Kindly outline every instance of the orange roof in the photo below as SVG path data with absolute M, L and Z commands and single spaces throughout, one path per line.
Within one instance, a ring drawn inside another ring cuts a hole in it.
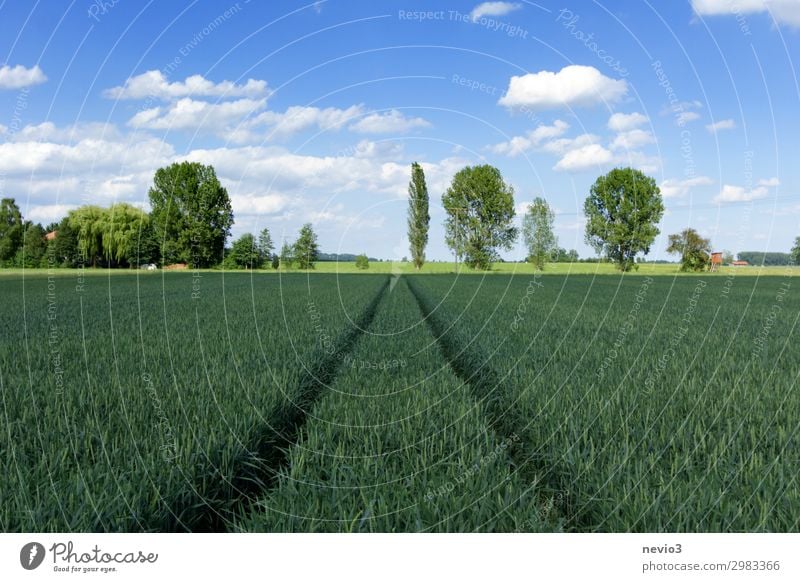
M 57 235 L 57 231 L 53 230 L 55 231 L 53 231 L 46 233 L 45 238 L 47 241 L 55 239 L 56 235 Z

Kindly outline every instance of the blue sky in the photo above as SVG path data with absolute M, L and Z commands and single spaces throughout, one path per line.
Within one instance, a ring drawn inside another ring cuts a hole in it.
M 454 173 L 467 164 L 491 163 L 513 184 L 519 214 L 534 196 L 544 196 L 557 211 L 556 225 L 560 246 L 592 255 L 584 243 L 583 202 L 596 177 L 617 166 L 633 165 L 656 178 L 668 208 L 650 258 L 665 258 L 666 235 L 690 226 L 711 238 L 715 249 L 786 251 L 800 232 L 798 79 L 800 8 L 799 0 L 681 0 L 673 2 L 352 2 L 251 2 L 141 3 L 108 0 L 94 2 L 0 3 L 0 194 L 16 198 L 25 216 L 47 224 L 79 205 L 127 201 L 147 208 L 147 190 L 156 168 L 186 158 L 213 164 L 232 197 L 235 216 L 234 236 L 268 226 L 276 237 L 293 238 L 303 222 L 314 222 L 324 251 L 363 252 L 387 259 L 408 255 L 405 237 L 406 190 L 412 161 L 421 161 L 427 174 L 433 212 L 428 258 L 445 260 L 451 256 L 443 241 L 441 196 Z M 525 255 L 521 244 L 504 256 L 515 260 Z

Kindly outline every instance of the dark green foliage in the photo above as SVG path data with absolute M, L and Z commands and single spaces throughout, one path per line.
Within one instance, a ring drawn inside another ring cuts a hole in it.
M 709 239 L 704 238 L 695 230 L 691 228 L 687 228 L 679 234 L 670 235 L 667 252 L 671 254 L 676 254 L 681 256 L 681 271 L 701 271 L 707 268 L 710 263 L 711 244 Z
M 355 265 L 357 269 L 362 270 L 367 270 L 369 267 L 369 260 L 366 254 L 361 254 L 356 257 L 355 261 Z
M 184 262 L 194 267 L 208 267 L 222 261 L 224 245 L 233 223 L 233 214 L 228 193 L 218 180 L 213 167 L 191 162 L 180 162 L 156 171 L 153 185 L 148 192 L 152 210 L 151 215 L 155 225 L 157 237 L 161 241 L 164 263 Z
M 14 265 L 18 267 L 32 268 L 47 267 L 47 262 L 46 256 L 47 244 L 45 237 L 46 233 L 41 224 L 26 221 L 23 227 L 22 238 L 22 245 L 18 249 L 14 259 Z
M 274 244 L 270 232 L 268 228 L 263 228 L 258 237 L 257 247 L 262 263 L 271 261 L 274 249 Z
M 792 253 L 772 252 L 750 251 L 742 251 L 738 253 L 738 260 L 747 261 L 750 265 L 767 266 L 787 266 L 792 264 Z
M 425 249 L 427 245 L 430 219 L 429 210 L 429 197 L 423 168 L 415 161 L 412 165 L 412 176 L 408 188 L 409 199 L 408 218 L 408 235 L 412 259 L 415 269 L 419 270 L 425 262 Z
M 538 270 L 542 270 L 547 262 L 558 250 L 556 237 L 553 231 L 554 213 L 546 201 L 540 197 L 536 197 L 523 218 L 522 233 L 528 252 L 528 261 L 534 264 Z
M 455 252 L 457 259 L 462 257 L 465 264 L 476 269 L 489 269 L 492 261 L 499 259 L 498 249 L 510 249 L 517 236 L 517 229 L 513 226 L 514 210 L 513 188 L 504 182 L 499 169 L 488 165 L 463 168 L 455 175 L 449 188 L 443 196 L 443 205 L 448 216 L 445 223 L 447 245 Z
M 640 253 L 647 254 L 659 231 L 657 226 L 663 215 L 664 207 L 660 191 L 654 179 L 633 168 L 617 168 L 598 178 L 592 187 L 584 205 L 584 211 L 587 219 L 586 230 L 586 242 L 598 252 L 603 254 L 615 263 L 620 270 L 625 271 L 635 268 L 635 257 Z
M 15 257 L 22 244 L 24 227 L 22 215 L 14 199 L 8 198 L 3 198 L 0 202 L 0 266 L 10 263 Z
M 234 242 L 230 251 L 226 258 L 226 263 L 235 268 L 256 269 L 260 268 L 263 262 L 263 257 L 258 247 L 254 236 L 250 233 L 246 233 Z
M 279 257 L 279 266 L 284 269 L 289 269 L 293 267 L 295 263 L 294 250 L 294 245 L 290 244 L 288 241 L 284 241 L 281 250 Z
M 313 269 L 318 257 L 319 249 L 317 242 L 317 236 L 310 223 L 306 223 L 300 230 L 298 238 L 293 247 L 293 253 L 294 259 L 297 263 L 299 268 L 304 270 Z

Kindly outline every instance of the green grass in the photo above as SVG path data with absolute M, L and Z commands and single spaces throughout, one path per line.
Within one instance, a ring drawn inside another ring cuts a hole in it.
M 542 472 L 544 482 L 562 500 L 568 528 L 580 531 L 797 531 L 800 524 L 800 490 L 798 486 L 800 397 L 796 385 L 800 354 L 796 348 L 799 301 L 789 278 L 731 279 L 704 276 L 677 278 L 582 277 L 458 279 L 420 278 L 414 283 L 442 330 L 441 341 L 450 345 L 458 364 L 477 375 L 497 421 L 520 435 L 528 463 Z
M 354 262 L 317 262 L 313 270 L 301 271 L 294 269 L 261 269 L 253 273 L 278 275 L 297 273 L 312 273 L 408 275 L 449 274 L 480 275 L 529 275 L 537 272 L 531 263 L 493 263 L 490 271 L 475 270 L 453 262 L 430 262 L 425 264 L 421 270 L 416 271 L 410 262 L 370 262 L 369 270 L 356 269 Z M 0 270 L 0 278 L 43 277 L 50 275 L 54 277 L 107 276 L 171 277 L 177 274 L 196 271 L 159 271 L 153 272 L 125 269 L 52 269 L 25 269 L 8 268 Z M 611 263 L 550 263 L 540 273 L 544 275 L 620 275 L 619 271 Z M 719 272 L 702 274 L 712 277 L 744 276 L 800 276 L 800 267 L 753 266 L 743 267 L 727 267 L 720 267 Z M 628 275 L 696 276 L 698 274 L 681 272 L 678 264 L 666 264 L 644 263 L 636 270 L 626 273 Z M 249 274 L 248 270 L 223 271 L 229 274 Z M 204 269 L 195 272 L 222 273 L 221 269 Z
M 0 388 L 4 423 L 0 438 L 0 468 L 4 476 L 0 528 L 11 531 L 799 531 L 800 395 L 797 390 L 800 352 L 796 349 L 800 306 L 790 269 L 748 269 L 674 277 L 669 265 L 643 265 L 637 273 L 620 275 L 603 264 L 554 265 L 540 277 L 526 265 L 502 264 L 487 277 L 389 275 L 394 273 L 303 273 L 64 271 L 5 272 L 0 279 Z M 557 271 L 575 267 L 606 270 L 585 273 Z

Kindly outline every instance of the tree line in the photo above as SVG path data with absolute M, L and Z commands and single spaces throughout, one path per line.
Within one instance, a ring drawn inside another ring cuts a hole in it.
M 61 221 L 45 226 L 24 219 L 13 198 L 0 200 L 0 265 L 22 267 L 75 266 L 133 267 L 145 264 L 167 265 L 181 263 L 194 268 L 224 267 L 248 269 L 277 268 L 313 269 L 320 256 L 317 236 L 309 222 L 303 225 L 295 242 L 283 241 L 278 253 L 269 229 L 265 228 L 257 236 L 246 232 L 226 248 L 234 218 L 229 195 L 216 176 L 213 166 L 183 161 L 157 170 L 148 193 L 150 213 L 127 203 L 116 203 L 107 208 L 89 204 L 70 211 Z M 526 260 L 542 270 L 549 262 L 573 262 L 579 260 L 577 251 L 560 248 L 554 230 L 555 212 L 544 198 L 537 196 L 525 211 L 520 230 L 515 225 L 514 188 L 504 180 L 499 170 L 490 165 L 467 166 L 456 173 L 442 196 L 445 218 L 445 242 L 455 255 L 456 262 L 483 271 L 500 259 L 500 251 L 511 249 L 521 233 L 527 252 Z M 585 260 L 613 262 L 622 272 L 636 268 L 660 232 L 658 226 L 664 212 L 663 200 L 655 180 L 634 168 L 616 168 L 595 180 L 584 203 L 586 243 L 596 250 L 598 258 Z M 407 232 L 412 263 L 417 271 L 425 265 L 430 223 L 429 194 L 422 165 L 414 161 L 408 188 Z M 669 236 L 667 252 L 680 256 L 681 270 L 698 271 L 710 267 L 711 242 L 691 228 Z M 739 259 L 755 264 L 773 265 L 796 264 L 800 261 L 800 236 L 790 253 L 739 252 Z M 370 266 L 364 254 L 357 256 L 356 266 L 363 270 Z M 732 254 L 726 252 L 722 263 L 733 262 Z

